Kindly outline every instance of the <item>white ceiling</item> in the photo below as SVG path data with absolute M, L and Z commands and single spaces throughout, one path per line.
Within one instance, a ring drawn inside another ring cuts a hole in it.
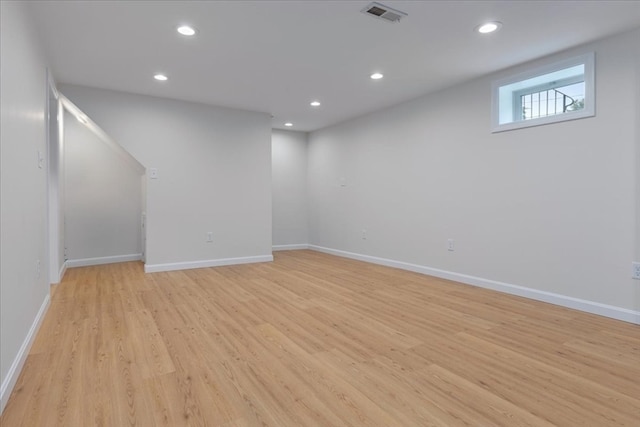
M 513 65 L 613 34 L 640 27 L 640 1 L 385 1 L 381 3 L 408 13 L 407 17 L 395 25 L 359 12 L 370 1 L 60 1 L 48 0 L 29 3 L 45 46 L 55 78 L 60 83 L 77 84 L 269 113 L 273 115 L 273 128 L 282 128 L 286 121 L 294 122 L 293 130 L 311 131 L 355 117 Z M 499 32 L 484 36 L 474 32 L 474 27 L 487 20 L 501 21 L 504 25 Z M 188 23 L 199 29 L 196 37 L 188 39 L 178 35 L 174 28 L 180 23 Z M 151 78 L 158 72 L 165 72 L 171 79 L 163 84 Z M 368 76 L 376 70 L 385 74 L 384 80 L 372 81 Z M 314 109 L 308 105 L 315 98 L 323 103 Z

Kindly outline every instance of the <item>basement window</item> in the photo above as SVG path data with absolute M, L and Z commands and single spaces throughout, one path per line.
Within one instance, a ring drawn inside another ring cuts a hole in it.
M 492 132 L 498 132 L 595 116 L 594 64 L 594 53 L 578 56 L 496 81 L 492 84 Z

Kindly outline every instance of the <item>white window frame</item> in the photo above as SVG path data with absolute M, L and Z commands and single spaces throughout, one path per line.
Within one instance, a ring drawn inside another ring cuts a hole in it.
M 595 54 L 591 52 L 586 54 L 555 62 L 511 76 L 497 80 L 492 83 L 492 133 L 555 123 L 595 116 Z M 553 80 L 537 82 L 527 87 L 520 86 L 518 83 L 574 67 L 584 64 L 584 75 L 585 89 L 584 108 L 578 110 L 526 120 L 519 119 L 516 104 L 517 94 L 539 87 L 545 83 L 551 83 Z

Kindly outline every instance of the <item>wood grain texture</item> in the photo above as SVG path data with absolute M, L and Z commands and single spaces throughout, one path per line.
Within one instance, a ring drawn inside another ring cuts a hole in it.
M 26 426 L 469 426 L 595 426 L 640 426 L 640 326 L 418 274 L 307 251 L 276 252 L 274 263 L 145 274 L 139 262 L 69 269 L 62 283 L 54 288 L 51 305 L 0 422 L 3 427 Z

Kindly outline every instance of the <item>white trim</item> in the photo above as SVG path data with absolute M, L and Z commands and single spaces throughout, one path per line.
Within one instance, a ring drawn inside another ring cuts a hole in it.
M 0 413 L 1 415 L 8 401 L 29 353 L 31 347 L 49 306 L 51 296 L 47 294 L 23 342 L 0 387 Z
M 70 268 L 107 264 L 123 262 L 138 261 L 142 259 L 142 254 L 127 254 L 129 255 L 109 256 L 105 257 L 87 258 L 82 259 L 68 260 L 65 262 L 66 266 Z
M 51 88 L 53 91 L 55 97 L 57 100 L 60 96 L 59 91 L 58 91 L 55 79 L 49 67 L 48 66 L 46 70 L 47 78 L 47 83 Z
M 279 251 L 296 250 L 300 250 L 309 249 L 309 244 L 288 244 L 286 245 L 274 245 L 272 248 L 273 251 Z
M 334 255 L 415 272 L 493 290 L 553 304 L 640 325 L 640 311 L 632 310 L 600 303 L 520 286 L 492 280 L 409 263 L 332 249 L 309 244 L 309 249 Z
M 273 255 L 263 255 L 261 256 L 243 257 L 196 261 L 192 261 L 176 263 L 154 264 L 152 265 L 146 264 L 144 268 L 145 273 L 149 273 L 169 271 L 191 269 L 214 267 L 223 266 L 242 264 L 266 262 L 273 262 Z
M 59 259 L 58 253 L 60 238 L 59 222 L 60 208 L 59 183 L 61 176 L 60 169 L 61 165 L 59 153 L 60 153 L 60 134 L 62 123 L 59 119 L 62 106 L 59 99 L 59 93 L 57 90 L 54 78 L 49 68 L 46 69 L 46 100 L 47 104 L 46 109 L 47 117 L 46 115 L 47 168 L 46 172 L 47 178 L 47 213 L 48 235 L 48 249 L 47 251 L 49 279 L 49 283 L 60 283 L 61 276 L 56 276 L 57 266 Z M 52 92 L 57 106 L 55 119 L 56 123 L 57 134 L 54 141 L 51 137 L 51 125 L 52 115 L 51 107 L 52 101 L 50 92 Z M 57 176 L 53 180 L 52 173 L 52 155 L 56 158 L 56 165 L 55 172 Z
M 59 282 L 56 283 L 61 283 L 66 272 L 68 266 L 68 262 L 66 260 L 61 267 L 59 271 Z

